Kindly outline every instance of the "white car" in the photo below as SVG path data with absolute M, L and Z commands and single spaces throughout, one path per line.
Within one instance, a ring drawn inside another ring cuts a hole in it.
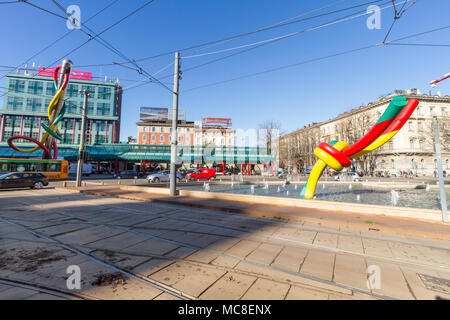
M 355 172 L 344 172 L 334 176 L 334 180 L 337 181 L 346 180 L 350 180 L 354 182 L 359 182 L 361 181 L 361 177 Z M 342 179 L 343 178 L 345 179 Z
M 154 173 L 153 173 L 147 176 L 147 179 L 149 183 L 167 182 L 170 181 L 170 170 L 163 170 L 165 171 L 161 171 Z M 180 173 L 178 171 L 177 173 L 177 177 L 176 179 L 178 183 L 180 181 L 182 177 Z

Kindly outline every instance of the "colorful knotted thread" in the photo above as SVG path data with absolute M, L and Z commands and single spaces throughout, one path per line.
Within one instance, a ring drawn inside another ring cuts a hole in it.
M 337 171 L 341 170 L 345 167 L 349 167 L 352 163 L 351 159 L 354 159 L 366 154 L 378 148 L 387 142 L 399 131 L 409 118 L 417 106 L 419 101 L 415 99 L 408 99 L 401 96 L 397 96 L 392 99 L 388 107 L 368 133 L 355 143 L 349 146 L 345 141 L 331 141 L 329 144 L 325 143 L 320 143 L 318 147 L 313 152 L 319 159 L 314 166 L 308 179 L 301 193 L 301 197 L 307 199 L 313 199 L 317 183 L 323 171 L 327 165 Z
M 51 159 L 52 157 L 51 151 L 45 145 L 45 143 L 48 139 L 50 135 L 55 138 L 52 143 L 53 155 L 53 159 L 57 159 L 57 148 L 56 139 L 61 141 L 62 138 L 58 129 L 58 123 L 63 119 L 65 112 L 65 107 L 64 103 L 59 113 L 60 114 L 56 114 L 52 123 L 52 115 L 55 109 L 58 105 L 62 94 L 65 90 L 68 84 L 69 80 L 69 73 L 65 73 L 62 86 L 58 89 L 58 81 L 57 79 L 58 73 L 62 66 L 59 66 L 55 68 L 53 76 L 55 89 L 57 89 L 56 93 L 49 104 L 47 112 L 50 125 L 48 126 L 41 122 L 41 126 L 45 131 L 41 141 L 25 136 L 21 135 L 15 136 L 10 137 L 7 141 L 8 145 L 13 149 L 19 152 L 26 153 L 32 153 L 40 149 L 42 149 Z M 24 139 L 37 145 L 31 149 L 26 149 L 20 148 L 14 145 L 13 141 L 17 139 Z

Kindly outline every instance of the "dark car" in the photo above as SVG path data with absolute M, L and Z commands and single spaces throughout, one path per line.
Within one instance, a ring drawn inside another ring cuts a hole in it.
M 38 189 L 40 189 L 49 184 L 48 177 L 40 173 L 18 173 L 12 172 L 14 173 L 9 173 L 0 175 L 0 188 L 19 188 L 28 187 Z
M 139 178 L 143 177 L 143 173 L 141 172 L 137 172 L 133 170 L 125 170 L 115 174 L 114 173 L 114 178 L 125 179 L 134 179 L 135 177 Z

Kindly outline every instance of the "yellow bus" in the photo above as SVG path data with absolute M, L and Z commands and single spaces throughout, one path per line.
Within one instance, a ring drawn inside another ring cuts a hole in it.
M 68 175 L 69 165 L 68 161 L 64 160 L 53 160 L 31 159 L 22 159 L 4 158 L 0 158 L 0 173 L 15 172 L 38 172 L 43 174 L 52 180 L 63 179 L 67 179 Z

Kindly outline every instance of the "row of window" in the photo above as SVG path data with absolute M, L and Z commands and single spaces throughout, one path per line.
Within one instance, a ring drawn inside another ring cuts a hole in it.
M 63 138 L 62 143 L 65 144 L 79 144 L 81 140 L 81 134 L 75 134 L 76 139 L 73 139 L 73 133 L 66 133 L 61 137 Z M 91 143 L 112 143 L 111 138 L 107 136 L 100 134 L 96 134 L 91 137 Z M 41 131 L 41 137 L 39 137 L 39 133 L 35 131 L 30 132 L 22 132 L 22 135 L 33 138 L 33 139 L 38 140 L 42 137 L 43 133 Z M 15 131 L 5 131 L 3 135 L 3 141 L 7 141 L 8 137 L 20 135 L 20 131 L 13 130 Z M 19 142 L 26 142 L 25 140 L 19 139 L 18 143 Z M 89 136 L 86 137 L 86 142 L 89 142 Z
M 418 164 L 415 159 L 411 159 L 411 168 L 414 169 L 427 169 L 424 158 L 423 160 L 422 158 Z M 450 169 L 450 163 L 449 159 L 446 159 L 443 165 L 444 169 Z M 380 165 L 381 169 L 386 169 L 387 164 L 385 160 L 382 160 Z M 395 169 L 395 160 L 391 158 L 390 163 L 390 167 L 391 169 Z M 437 169 L 437 161 L 438 160 L 434 159 L 434 169 Z
M 446 115 L 446 107 L 442 107 L 440 108 L 440 112 L 438 115 L 438 108 L 434 106 L 431 106 L 428 108 L 429 112 L 428 114 L 431 116 L 436 116 L 441 115 L 439 116 L 445 117 Z M 418 106 L 415 111 L 415 114 L 419 116 L 427 115 L 425 113 L 426 108 L 422 106 Z
M 40 98 L 27 98 L 25 99 L 21 97 L 9 96 L 7 102 L 6 109 L 12 111 L 18 111 L 41 112 L 46 112 L 49 104 L 50 104 L 50 99 L 45 99 L 45 105 L 44 103 L 44 99 Z M 90 115 L 111 116 L 113 109 L 111 103 L 100 103 L 88 102 L 87 109 L 87 114 Z M 83 102 L 73 102 L 69 100 L 66 103 L 66 112 L 73 114 L 82 114 Z
M 20 80 L 20 79 L 9 79 L 9 85 L 8 87 L 10 92 L 21 93 L 25 93 L 39 95 L 44 95 L 53 96 L 56 92 L 56 90 L 53 82 L 49 81 Z M 106 100 L 110 100 L 112 95 L 112 87 L 93 86 L 85 85 L 69 84 L 66 91 L 66 97 L 82 97 L 80 90 L 86 90 L 90 93 L 92 98 L 94 98 Z
M 196 140 L 197 145 L 198 144 L 214 144 L 219 143 L 222 145 L 226 144 L 225 143 L 225 139 L 224 138 L 218 139 L 220 138 L 206 138 L 202 139 L 198 137 Z M 151 135 L 151 136 L 149 140 L 147 140 L 147 136 L 145 133 L 142 137 L 142 140 L 144 144 L 151 141 L 151 143 L 153 143 L 157 141 L 157 139 L 156 135 Z M 158 140 L 161 142 L 165 142 L 165 137 L 164 135 L 160 135 Z M 186 136 L 185 143 L 190 143 L 191 141 L 190 136 Z M 183 140 L 183 136 L 179 135 L 181 136 L 178 136 L 178 142 L 180 142 Z M 230 145 L 232 144 L 232 140 L 230 137 L 228 140 L 228 144 Z M 172 140 L 172 136 L 169 137 L 169 142 L 173 141 Z

